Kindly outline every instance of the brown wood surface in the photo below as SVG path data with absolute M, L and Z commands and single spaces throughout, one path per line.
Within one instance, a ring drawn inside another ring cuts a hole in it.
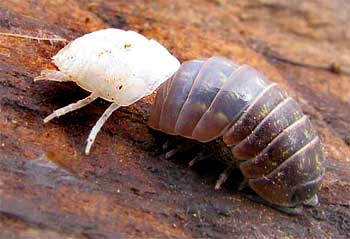
M 154 95 L 147 97 L 131 106 L 117 110 L 103 128 L 89 156 L 83 154 L 86 139 L 90 129 L 108 105 L 105 101 L 99 100 L 84 108 L 44 125 L 42 119 L 54 110 L 82 98 L 88 94 L 73 83 L 32 82 L 41 70 L 52 67 L 49 60 L 64 44 L 5 36 L 0 37 L 0 238 L 350 238 L 350 10 L 350 4 L 348 0 L 282 1 L 277 0 L 213 1 L 148 1 L 26 0 L 20 1 L 6 0 L 0 2 L 0 31 L 35 36 L 57 36 L 71 40 L 85 33 L 108 27 L 113 27 L 137 31 L 164 44 L 180 61 L 215 55 L 224 55 L 239 62 L 252 65 L 283 86 L 295 97 L 315 125 L 324 143 L 327 156 L 325 181 L 320 194 L 320 207 L 306 209 L 302 216 L 289 216 L 263 205 L 249 200 L 241 193 L 226 184 L 222 190 L 214 191 L 214 183 L 222 167 L 212 162 L 190 169 L 186 165 L 190 159 L 185 155 L 165 160 L 159 142 L 166 136 L 153 133 L 146 125 Z

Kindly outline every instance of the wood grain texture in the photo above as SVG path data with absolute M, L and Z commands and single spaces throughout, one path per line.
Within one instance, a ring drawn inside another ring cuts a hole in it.
M 90 156 L 85 156 L 83 152 L 86 137 L 91 127 L 108 104 L 100 100 L 78 111 L 55 120 L 46 125 L 41 121 L 53 110 L 81 99 L 88 94 L 72 83 L 32 82 L 42 69 L 50 68 L 50 58 L 64 45 L 56 43 L 0 36 L 0 238 L 252 238 L 345 238 L 350 236 L 350 150 L 349 146 L 350 124 L 350 78 L 347 72 L 350 64 L 348 43 L 349 39 L 350 5 L 346 0 L 293 1 L 283 2 L 276 0 L 222 1 L 120 1 L 54 0 L 20 1 L 10 0 L 0 2 L 0 31 L 30 35 L 58 36 L 70 40 L 85 33 L 110 26 L 137 31 L 164 44 L 181 61 L 215 55 L 222 55 L 253 66 L 273 81 L 283 85 L 310 117 L 324 143 L 327 154 L 327 170 L 320 196 L 321 206 L 306 210 L 303 216 L 290 217 L 263 205 L 251 201 L 229 186 L 219 191 L 214 190 L 215 181 L 222 167 L 214 162 L 205 162 L 195 169 L 187 169 L 187 156 L 167 161 L 160 155 L 162 135 L 156 135 L 146 126 L 150 107 L 154 100 L 154 94 L 128 107 L 119 109 L 107 123 L 98 137 Z

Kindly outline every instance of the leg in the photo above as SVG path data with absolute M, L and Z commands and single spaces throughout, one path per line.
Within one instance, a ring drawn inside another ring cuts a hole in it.
M 89 136 L 87 140 L 87 145 L 85 150 L 85 154 L 88 155 L 90 151 L 92 145 L 96 137 L 96 136 L 106 121 L 114 111 L 118 109 L 120 106 L 114 103 L 112 103 L 106 110 L 96 123 L 90 132 Z
M 235 168 L 231 166 L 228 166 L 220 176 L 215 186 L 215 187 L 216 190 L 220 189 L 221 185 L 225 182 L 230 175 L 232 171 Z
M 165 153 L 165 159 L 168 159 L 175 155 L 177 153 L 182 151 L 181 147 L 177 147 L 175 148 L 170 150 Z
M 202 153 L 200 153 L 192 159 L 189 163 L 188 166 L 191 167 L 196 163 L 203 160 L 207 159 L 213 156 L 213 154 L 202 155 L 204 154 Z
M 176 137 L 172 137 L 166 141 L 162 146 L 162 149 L 165 150 L 169 149 L 171 145 L 172 146 L 176 141 L 177 139 Z
M 60 82 L 64 82 L 71 81 L 68 76 L 63 73 L 59 71 L 53 70 L 43 70 L 40 74 L 40 75 L 34 78 L 34 81 L 46 80 Z
M 310 206 L 312 207 L 318 205 L 319 203 L 318 196 L 315 194 L 313 197 L 303 202 L 303 205 Z
M 94 100 L 98 98 L 94 93 L 91 93 L 89 96 L 75 103 L 70 104 L 62 108 L 56 110 L 51 114 L 44 119 L 44 123 L 46 123 L 53 119 L 54 118 L 61 116 L 69 112 L 74 111 L 85 106 L 90 103 Z
M 178 153 L 182 153 L 187 151 L 195 147 L 196 145 L 188 143 L 182 143 L 180 144 L 176 144 L 174 148 L 167 150 L 166 150 L 165 154 L 165 158 L 168 159 L 172 157 L 176 154 Z M 167 145 L 163 147 L 169 148 L 168 145 Z M 174 143 L 176 140 L 175 138 Z M 168 144 L 167 142 L 165 143 Z
M 244 178 L 242 182 L 240 184 L 238 188 L 238 191 L 241 191 L 246 188 L 249 187 L 248 180 L 249 179 Z

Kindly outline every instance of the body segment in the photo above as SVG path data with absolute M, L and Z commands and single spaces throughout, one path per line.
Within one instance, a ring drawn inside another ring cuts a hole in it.
M 84 89 L 92 93 L 87 98 L 54 111 L 54 112 L 43 120 L 46 123 L 55 118 L 80 108 L 90 103 L 97 98 L 102 98 L 112 103 L 100 118 L 92 129 L 88 138 L 85 153 L 88 154 L 98 132 L 110 115 L 121 106 L 127 106 L 150 94 L 162 83 L 168 79 L 176 72 L 180 65 L 179 61 L 173 56 L 160 44 L 152 39 L 150 40 L 141 35 L 136 32 L 110 28 L 86 34 L 78 38 L 71 42 L 58 52 L 52 59 L 58 70 L 45 70 L 34 80 L 47 80 L 63 82 L 66 81 L 72 81 Z
M 210 142 L 221 137 L 224 143 L 231 151 L 231 158 L 227 164 L 231 167 L 238 164 L 250 187 L 259 195 L 269 203 L 285 207 L 295 207 L 316 198 L 316 194 L 320 186 L 324 171 L 322 164 L 324 158 L 321 143 L 307 116 L 305 116 L 296 102 L 282 89 L 276 84 L 269 81 L 260 73 L 253 68 L 245 65 L 239 65 L 223 57 L 213 57 L 208 59 L 190 61 L 183 63 L 178 72 L 167 82 L 162 85 L 157 95 L 155 104 L 151 112 L 149 124 L 152 128 L 174 135 L 178 135 L 202 142 Z

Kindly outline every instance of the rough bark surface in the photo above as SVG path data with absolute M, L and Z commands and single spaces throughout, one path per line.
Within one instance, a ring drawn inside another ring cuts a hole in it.
M 32 82 L 42 69 L 51 68 L 50 59 L 64 44 L 4 36 L 0 37 L 0 238 L 350 238 L 350 44 L 350 3 L 346 0 L 289 1 L 269 0 L 227 1 L 125 1 L 49 0 L 23 1 L 7 0 L 0 3 L 0 32 L 30 35 L 58 36 L 71 40 L 85 33 L 108 27 L 134 30 L 159 41 L 181 60 L 220 55 L 252 65 L 283 86 L 295 97 L 312 120 L 324 143 L 327 155 L 326 172 L 323 188 L 319 194 L 321 203 L 319 207 L 306 209 L 302 216 L 289 216 L 263 205 L 249 200 L 240 192 L 226 184 L 222 190 L 214 191 L 215 180 L 223 167 L 213 162 L 205 162 L 192 169 L 187 168 L 188 158 L 184 155 L 168 160 L 164 159 L 159 142 L 167 136 L 152 133 L 146 124 L 154 95 L 147 97 L 131 106 L 120 109 L 110 118 L 98 136 L 90 156 L 83 155 L 85 141 L 91 128 L 108 104 L 100 99 L 82 109 L 44 125 L 42 119 L 54 110 L 82 98 L 88 94 L 73 83 Z

